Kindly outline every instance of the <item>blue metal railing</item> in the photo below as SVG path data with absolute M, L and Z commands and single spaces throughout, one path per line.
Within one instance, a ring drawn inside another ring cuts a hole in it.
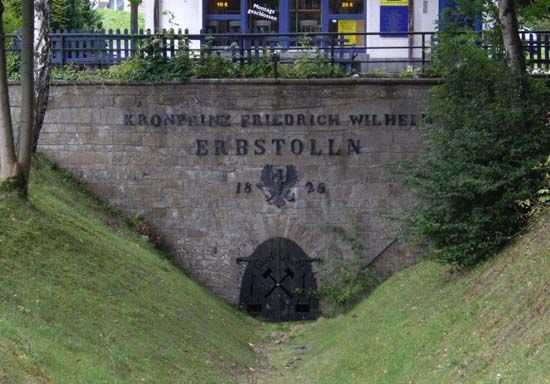
M 51 34 L 52 48 L 52 64 L 57 65 L 69 64 L 90 67 L 104 67 L 120 63 L 139 54 L 146 54 L 143 45 L 154 40 L 156 53 L 166 57 L 172 57 L 184 51 L 191 58 L 197 58 L 204 54 L 228 55 L 242 64 L 276 52 L 282 64 L 295 61 L 301 52 L 310 52 L 314 49 L 320 50 L 332 65 L 342 65 L 347 71 L 354 69 L 359 72 L 367 72 L 380 67 L 402 69 L 409 67 L 424 69 L 430 62 L 433 49 L 436 43 L 436 32 L 381 33 L 377 32 L 355 33 L 264 33 L 198 34 L 190 34 L 186 31 L 163 31 L 157 34 L 142 30 L 133 35 L 126 30 L 92 32 L 72 31 L 57 31 Z M 520 32 L 524 46 L 527 62 L 533 68 L 550 70 L 550 31 Z M 20 49 L 19 38 L 15 35 L 8 35 L 14 42 L 11 49 L 16 51 Z

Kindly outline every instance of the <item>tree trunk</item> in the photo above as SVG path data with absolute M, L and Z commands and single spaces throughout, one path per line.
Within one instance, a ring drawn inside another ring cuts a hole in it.
M 161 14 L 160 5 L 160 0 L 154 0 L 154 18 L 153 16 L 154 24 L 154 29 L 153 33 L 157 33 L 160 29 L 160 12 Z
M 51 46 L 50 37 L 50 12 L 51 8 L 50 0 L 34 0 L 35 14 L 35 25 L 34 36 L 35 40 L 34 49 L 34 86 L 35 102 L 33 126 L 32 153 L 36 153 L 39 138 L 42 128 L 47 108 L 49 93 L 50 69 Z
M 34 4 L 33 0 L 23 0 L 22 9 L 22 38 L 21 61 L 21 103 L 20 136 L 18 158 L 19 165 L 24 177 L 24 183 L 22 193 L 27 194 L 31 163 L 32 131 L 33 127 L 34 109 L 33 110 L 34 102 L 33 44 L 34 26 Z
M 408 29 L 409 33 L 415 32 L 414 27 L 414 13 L 415 11 L 414 6 L 415 8 L 414 0 L 409 0 L 408 17 Z M 408 41 L 409 48 L 408 50 L 409 64 L 412 68 L 413 64 L 412 61 L 414 57 L 414 55 L 415 35 L 413 34 L 409 34 L 408 37 Z
M 526 67 L 521 40 L 519 35 L 517 18 L 514 0 L 498 0 L 499 16 L 499 21 L 501 26 L 504 45 L 506 53 L 506 59 L 510 68 L 521 75 L 524 75 L 526 71 Z
M 8 89 L 6 56 L 3 23 L 3 14 L 4 10 L 3 1 L 0 0 L 0 183 L 8 179 L 17 177 L 19 171 L 15 151 L 14 139 L 9 97 Z
M 133 34 L 137 34 L 138 32 L 138 9 L 139 5 L 138 1 L 134 0 L 130 2 L 130 25 L 131 33 Z

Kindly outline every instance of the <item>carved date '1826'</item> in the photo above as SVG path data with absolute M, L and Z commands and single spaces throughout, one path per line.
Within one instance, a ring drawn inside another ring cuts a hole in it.
M 304 186 L 308 194 L 316 192 L 323 195 L 326 191 L 326 183 L 318 183 L 316 186 L 314 182 L 308 181 Z M 238 182 L 236 188 L 236 194 L 244 193 L 248 194 L 252 192 L 252 186 L 250 182 Z
M 255 186 L 261 190 L 265 197 L 267 202 L 281 208 L 288 202 L 295 202 L 295 196 L 291 189 L 296 185 L 298 179 L 298 175 L 294 165 L 289 165 L 285 168 L 278 168 L 274 169 L 272 164 L 266 164 L 262 170 L 261 175 L 261 181 Z M 311 180 L 304 185 L 308 194 L 315 192 L 322 194 L 326 192 L 326 187 L 325 183 L 314 184 Z M 252 185 L 248 182 L 237 182 L 236 194 L 244 193 L 249 194 L 252 190 Z

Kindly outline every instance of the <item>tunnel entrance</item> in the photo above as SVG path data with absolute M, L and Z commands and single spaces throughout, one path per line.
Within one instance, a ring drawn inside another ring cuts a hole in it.
M 250 257 L 237 259 L 238 262 L 246 262 L 247 264 L 240 291 L 240 306 L 252 316 L 275 322 L 299 320 L 313 320 L 318 317 L 319 300 L 311 295 L 317 288 L 315 277 L 313 273 L 311 263 L 320 260 L 309 258 L 297 243 L 285 238 L 272 238 L 259 245 Z

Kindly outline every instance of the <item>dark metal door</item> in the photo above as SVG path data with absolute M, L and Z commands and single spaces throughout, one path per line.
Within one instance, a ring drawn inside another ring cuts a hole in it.
M 240 301 L 240 306 L 253 316 L 272 321 L 283 321 L 317 319 L 318 314 L 318 299 L 310 295 L 317 287 L 310 263 L 319 260 L 309 258 L 295 242 L 284 238 L 273 238 L 261 244 L 250 257 L 238 259 L 238 262 L 248 262 L 241 286 Z

